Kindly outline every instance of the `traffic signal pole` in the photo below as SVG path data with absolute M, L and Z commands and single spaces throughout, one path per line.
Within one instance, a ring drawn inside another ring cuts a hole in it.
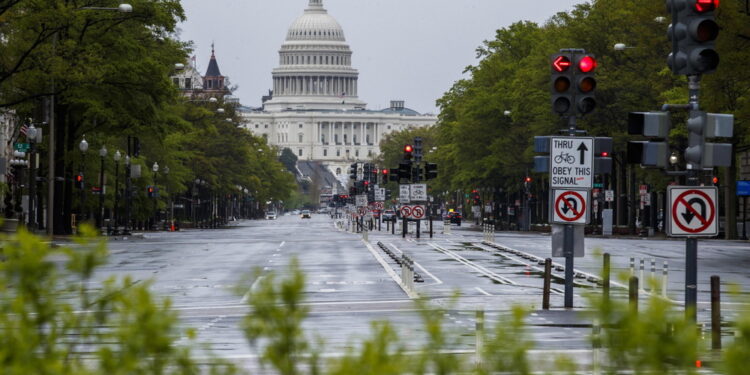
M 693 322 L 697 322 L 697 262 L 698 240 L 694 237 L 688 237 L 686 240 L 686 262 L 685 285 L 685 308 L 686 316 Z M 699 110 L 700 86 L 701 75 L 688 75 L 689 93 L 689 103 L 693 110 Z M 693 168 L 688 168 L 687 186 L 698 186 L 698 171 Z M 697 141 L 695 137 L 689 137 L 689 143 L 688 147 L 701 146 L 695 144 Z
M 574 260 L 574 241 L 575 232 L 573 224 L 564 224 L 563 241 L 563 254 L 565 258 L 565 276 L 564 299 L 564 308 L 573 308 L 573 304 Z M 573 137 L 577 134 L 577 120 L 575 115 L 571 115 L 568 120 L 568 136 Z

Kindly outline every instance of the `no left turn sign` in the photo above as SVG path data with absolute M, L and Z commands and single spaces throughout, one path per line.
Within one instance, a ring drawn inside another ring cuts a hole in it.
M 589 192 L 584 190 L 554 190 L 553 193 L 552 221 L 553 223 L 586 225 L 588 221 L 587 208 L 589 200 Z
M 714 187 L 702 187 L 672 186 L 668 188 L 668 197 L 670 205 L 667 229 L 668 236 L 679 237 L 705 236 L 709 237 L 718 235 L 718 225 L 716 203 L 718 195 L 718 188 Z

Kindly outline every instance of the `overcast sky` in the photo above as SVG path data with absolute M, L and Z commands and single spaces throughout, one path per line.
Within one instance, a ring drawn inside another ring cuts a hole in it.
M 359 96 L 372 109 L 386 108 L 392 99 L 404 99 L 407 106 L 421 112 L 438 112 L 435 102 L 460 78 L 466 66 L 476 64 L 475 50 L 484 40 L 493 39 L 496 30 L 521 20 L 530 20 L 541 24 L 557 12 L 570 10 L 572 6 L 585 0 L 324 0 L 324 7 L 343 27 L 347 41 L 353 51 L 352 66 L 359 70 Z M 188 19 L 181 26 L 181 39 L 193 41 L 199 69 L 204 74 L 210 57 L 211 43 L 215 43 L 217 57 L 222 74 L 228 76 L 232 84 L 240 87 L 235 93 L 244 105 L 260 106 L 261 98 L 271 86 L 271 70 L 278 66 L 278 51 L 292 22 L 301 15 L 308 4 L 309 0 L 181 0 Z

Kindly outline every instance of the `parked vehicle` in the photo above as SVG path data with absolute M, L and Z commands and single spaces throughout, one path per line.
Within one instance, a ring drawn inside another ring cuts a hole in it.
M 311 219 L 311 212 L 308 210 L 303 210 L 301 213 L 301 218 L 304 219 Z
M 394 210 L 384 210 L 382 214 L 382 220 L 385 221 L 396 221 L 397 219 L 396 211 Z

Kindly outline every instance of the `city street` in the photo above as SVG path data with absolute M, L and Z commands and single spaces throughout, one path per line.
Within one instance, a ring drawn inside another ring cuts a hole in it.
M 247 297 L 259 279 L 253 271 L 260 270 L 259 277 L 270 271 L 283 273 L 295 256 L 306 276 L 306 302 L 312 311 L 305 325 L 310 339 L 319 336 L 325 340 L 325 355 L 336 356 L 368 334 L 371 321 L 387 320 L 394 324 L 409 349 L 418 349 L 424 336 L 418 313 L 408 294 L 399 283 L 401 274 L 398 264 L 377 246 L 378 241 L 396 254 L 406 253 L 415 261 L 415 270 L 425 281 L 416 285 L 416 291 L 434 306 L 446 309 L 445 326 L 456 339 L 450 350 L 471 355 L 475 348 L 475 310 L 484 308 L 488 325 L 516 304 L 530 310 L 529 331 L 537 349 L 530 354 L 551 360 L 555 353 L 574 355 L 580 364 L 590 361 L 589 323 L 575 313 L 563 312 L 562 281 L 553 278 L 552 311 L 542 313 L 542 270 L 532 256 L 543 258 L 550 255 L 549 235 L 529 233 L 497 233 L 494 243 L 505 251 L 482 244 L 482 231 L 453 226 L 449 234 L 442 234 L 442 223 L 435 222 L 435 237 L 431 239 L 426 231 L 419 240 L 410 234 L 405 240 L 384 230 L 371 232 L 367 244 L 360 235 L 345 231 L 326 215 L 314 215 L 310 221 L 291 215 L 268 221 L 240 221 L 225 229 L 146 233 L 144 237 L 110 241 L 111 261 L 99 270 L 97 279 L 128 275 L 139 281 L 153 280 L 153 289 L 158 295 L 171 298 L 185 328 L 192 327 L 198 331 L 198 341 L 209 344 L 216 355 L 239 362 L 249 368 L 256 368 L 256 349 L 248 345 L 240 328 L 241 318 L 248 313 Z M 650 259 L 655 258 L 659 278 L 663 261 L 669 261 L 668 296 L 679 304 L 683 299 L 684 241 L 589 238 L 586 242 L 586 258 L 576 258 L 576 269 L 583 273 L 598 274 L 601 262 L 594 249 L 612 253 L 613 275 L 629 273 L 630 257 L 647 258 L 645 276 L 650 275 Z M 746 291 L 750 285 L 746 271 L 750 262 L 747 243 L 724 241 L 705 241 L 700 244 L 699 321 L 709 323 L 708 280 L 714 274 L 722 276 L 724 319 L 729 321 L 743 305 L 728 295 L 726 283 L 737 283 Z M 587 303 L 583 294 L 601 290 L 585 278 L 577 280 L 575 306 L 578 311 L 585 310 Z M 615 290 L 615 298 L 625 298 L 624 289 Z

